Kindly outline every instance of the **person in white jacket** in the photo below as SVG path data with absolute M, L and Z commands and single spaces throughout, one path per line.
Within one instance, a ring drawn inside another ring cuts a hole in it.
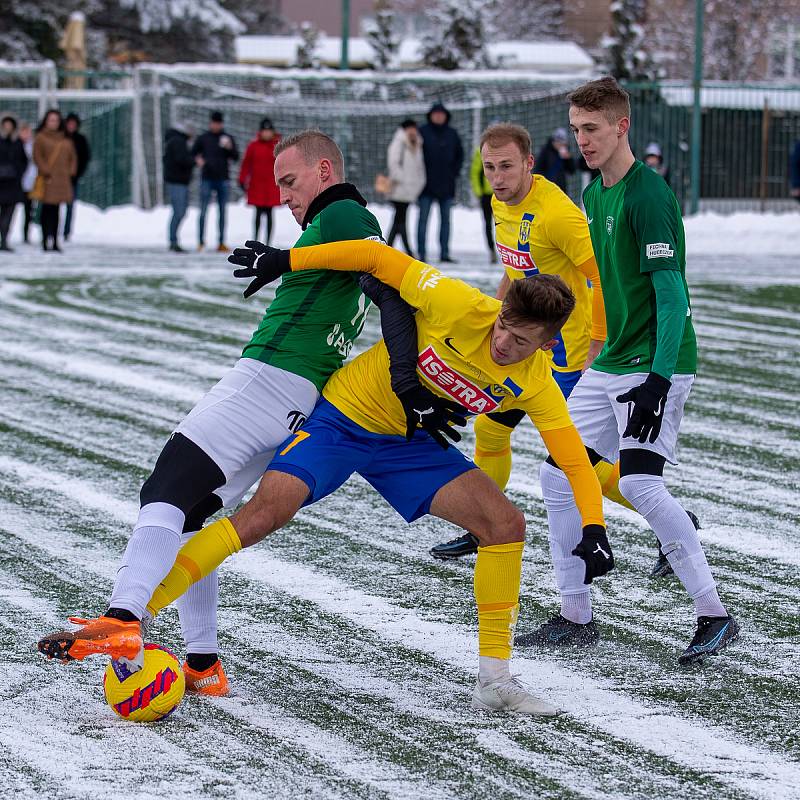
M 21 181 L 22 189 L 25 195 L 24 202 L 23 238 L 25 243 L 29 243 L 29 232 L 30 226 L 33 220 L 33 201 L 28 195 L 34 186 L 38 170 L 33 159 L 33 132 L 30 124 L 26 123 L 20 124 L 19 137 L 23 144 L 24 149 L 28 159 L 28 164 L 25 172 L 22 177 Z
M 391 182 L 391 190 L 388 196 L 395 210 L 395 215 L 386 242 L 391 246 L 399 233 L 406 253 L 413 256 L 407 234 L 406 214 L 410 204 L 416 202 L 426 182 L 426 175 L 421 138 L 414 120 L 406 119 L 398 127 L 387 150 L 388 171 Z

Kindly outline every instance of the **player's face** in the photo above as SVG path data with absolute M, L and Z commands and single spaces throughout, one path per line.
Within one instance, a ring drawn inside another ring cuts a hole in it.
M 307 164 L 296 146 L 279 153 L 275 161 L 274 169 L 275 179 L 280 191 L 280 201 L 288 206 L 296 221 L 301 225 L 311 203 L 327 185 L 325 176 L 330 174 L 331 164 L 326 158 L 314 164 Z
M 484 144 L 481 154 L 485 176 L 492 188 L 495 197 L 502 202 L 512 205 L 516 205 L 526 197 L 531 187 L 531 171 L 533 167 L 533 158 L 529 153 L 526 158 L 521 153 L 520 148 L 512 141 L 499 146 L 492 146 L 488 143 Z
M 539 349 L 548 350 L 555 346 L 556 340 L 549 337 L 540 326 L 533 324 L 512 324 L 505 321 L 500 313 L 495 322 L 491 336 L 490 351 L 492 359 L 497 365 L 509 365 L 521 362 L 530 356 Z
M 570 127 L 575 136 L 578 147 L 588 166 L 593 169 L 601 169 L 614 156 L 621 141 L 629 126 L 629 121 L 626 117 L 611 123 L 603 111 L 589 111 L 573 106 L 569 110 Z

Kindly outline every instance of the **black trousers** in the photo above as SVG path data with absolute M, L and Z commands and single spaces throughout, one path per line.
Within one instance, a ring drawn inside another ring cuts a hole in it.
M 30 226 L 33 220 L 33 202 L 30 198 L 26 197 L 23 203 L 24 207 L 23 236 L 24 241 L 27 243 L 29 240 L 29 232 Z
M 14 210 L 16 203 L 9 203 L 7 204 L 0 204 L 0 244 L 4 245 L 6 244 Z
M 254 232 L 254 239 L 260 242 L 259 235 L 259 230 L 261 226 L 261 221 L 263 215 L 266 219 L 266 236 L 263 241 L 267 244 L 269 244 L 271 237 L 273 224 L 272 213 L 272 207 L 266 206 L 257 206 L 255 211 Z
M 481 195 L 481 207 L 483 215 L 485 228 L 485 234 L 488 248 L 491 253 L 494 253 L 494 222 L 491 203 L 492 195 Z
M 41 223 L 43 239 L 43 245 L 46 247 L 51 239 L 53 245 L 57 244 L 57 239 L 59 220 L 59 204 L 49 204 L 43 203 L 41 206 Z
M 406 202 L 391 201 L 392 206 L 394 207 L 395 213 L 391 228 L 387 238 L 387 242 L 391 247 L 397 235 L 400 235 L 406 253 L 410 255 L 412 254 L 407 232 L 407 211 L 410 204 Z

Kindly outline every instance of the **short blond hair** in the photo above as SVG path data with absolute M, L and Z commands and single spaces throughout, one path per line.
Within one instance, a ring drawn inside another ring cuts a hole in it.
M 532 141 L 529 132 L 521 125 L 505 122 L 492 124 L 484 130 L 481 136 L 479 148 L 481 151 L 485 143 L 494 148 L 512 142 L 517 146 L 524 159 L 532 153 Z
M 275 158 L 281 153 L 293 147 L 297 148 L 306 164 L 311 165 L 327 158 L 331 163 L 334 175 L 343 181 L 345 177 L 343 153 L 332 138 L 321 131 L 316 129 L 306 129 L 282 138 L 274 148 Z

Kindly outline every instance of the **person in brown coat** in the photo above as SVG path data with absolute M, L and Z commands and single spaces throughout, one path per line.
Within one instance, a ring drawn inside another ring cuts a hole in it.
M 73 198 L 72 178 L 77 174 L 77 157 L 72 141 L 65 136 L 63 118 L 58 110 L 50 109 L 45 114 L 34 139 L 33 156 L 39 175 L 43 177 L 45 182 L 44 195 L 41 201 L 41 222 L 43 238 L 43 249 L 61 252 L 57 239 L 59 222 L 59 207 L 61 203 L 70 203 Z

